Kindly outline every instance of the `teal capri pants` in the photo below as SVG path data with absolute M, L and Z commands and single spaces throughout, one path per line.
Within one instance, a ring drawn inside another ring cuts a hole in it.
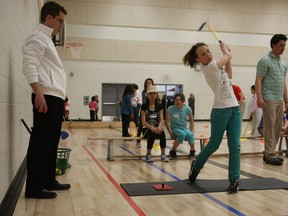
M 186 140 L 187 140 L 189 144 L 194 144 L 194 135 L 189 129 L 185 128 L 179 129 L 181 128 L 176 128 L 178 129 L 172 129 L 172 134 L 173 132 L 174 137 L 176 137 L 176 142 L 180 144 L 181 144 Z

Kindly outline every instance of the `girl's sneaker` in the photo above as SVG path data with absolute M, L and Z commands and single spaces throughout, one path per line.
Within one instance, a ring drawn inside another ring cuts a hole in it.
M 171 149 L 169 153 L 169 155 L 171 158 L 172 159 L 176 159 L 177 157 L 176 151 Z
M 162 154 L 161 157 L 161 161 L 165 162 L 169 162 L 169 160 L 165 154 Z
M 230 182 L 230 184 L 228 188 L 227 187 L 227 192 L 230 194 L 234 194 L 238 192 L 239 188 L 238 185 L 239 187 L 239 182 L 237 180 L 233 180 L 235 181 Z
M 146 157 L 146 162 L 154 162 L 154 160 L 152 158 L 151 154 L 147 154 Z
M 191 164 L 191 168 L 190 168 L 188 176 L 191 183 L 195 182 L 197 177 L 200 172 L 195 170 L 194 167 L 195 160 L 193 160 Z
M 195 152 L 197 151 L 193 150 L 190 150 L 189 157 L 191 158 L 195 157 Z

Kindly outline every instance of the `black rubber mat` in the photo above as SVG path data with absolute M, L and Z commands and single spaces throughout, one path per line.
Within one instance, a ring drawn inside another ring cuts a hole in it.
M 161 182 L 139 183 L 128 183 L 120 184 L 129 196 L 140 196 L 155 195 L 176 194 L 199 193 L 225 192 L 229 185 L 229 182 L 226 180 L 205 180 L 197 179 L 195 183 L 190 183 L 189 180 L 178 181 L 166 182 Z M 271 178 L 251 178 L 247 179 L 240 179 L 239 191 L 257 190 L 288 189 L 288 183 L 277 179 Z M 151 186 L 156 184 L 160 185 L 164 184 L 169 186 L 173 188 L 172 190 L 157 190 Z

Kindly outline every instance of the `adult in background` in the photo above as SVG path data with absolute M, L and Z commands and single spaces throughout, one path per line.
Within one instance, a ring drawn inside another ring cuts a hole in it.
M 260 122 L 262 115 L 262 109 L 257 106 L 257 96 L 255 90 L 255 85 L 252 85 L 251 88 L 252 97 L 251 110 L 250 115 L 250 119 L 252 119 L 251 126 L 251 135 L 259 135 L 258 128 L 258 126 Z
M 164 121 L 166 119 L 166 115 L 167 105 L 167 96 L 165 93 L 162 97 L 161 104 L 163 108 L 163 115 Z
M 147 97 L 147 88 L 152 85 L 154 85 L 154 82 L 152 78 L 147 78 L 144 82 L 144 88 L 142 92 L 142 104 L 146 103 Z M 140 137 L 141 135 L 143 126 L 142 123 L 141 118 L 142 120 L 141 114 L 141 110 L 140 113 L 140 119 L 139 126 L 137 134 L 137 137 Z M 139 148 L 141 148 L 141 141 L 139 140 L 137 140 L 136 145 Z
M 41 9 L 40 23 L 35 31 L 28 38 L 25 42 L 23 48 L 23 73 L 32 89 L 33 121 L 33 128 L 30 139 L 27 155 L 27 176 L 25 194 L 25 198 L 53 199 L 58 194 L 52 191 L 56 190 L 66 190 L 70 188 L 70 184 L 60 184 L 56 179 L 56 164 L 57 152 L 61 131 L 64 101 L 66 96 L 66 75 L 64 69 L 53 42 L 52 37 L 59 33 L 63 25 L 67 11 L 60 5 L 54 2 L 46 2 Z
M 195 116 L 195 97 L 193 93 L 190 93 L 190 95 L 188 99 L 188 104 L 192 111 L 193 119 Z
M 139 102 L 141 97 L 141 93 L 138 88 L 138 85 L 136 84 L 134 84 L 132 85 L 133 89 L 134 93 L 133 93 L 132 97 L 131 101 L 132 99 L 132 104 L 134 119 L 135 126 L 138 128 L 139 126 L 139 106 L 141 109 L 141 106 L 142 102 Z
M 138 110 L 138 118 L 140 122 L 140 112 L 142 104 L 142 95 L 137 84 L 134 85 L 135 92 L 134 94 L 135 96 L 138 100 L 137 106 Z
M 267 164 L 280 166 L 283 162 L 283 159 L 279 157 L 276 151 L 276 146 L 278 142 L 282 125 L 282 121 L 284 109 L 284 106 L 287 112 L 288 110 L 288 99 L 286 82 L 285 82 L 287 71 L 287 65 L 285 61 L 280 57 L 283 53 L 285 49 L 287 38 L 284 34 L 276 34 L 271 38 L 270 43 L 271 51 L 265 56 L 261 58 L 257 65 L 256 81 L 255 82 L 257 98 L 257 103 L 258 107 L 262 108 L 263 112 L 263 119 L 265 124 L 264 131 L 264 137 L 265 149 L 263 159 Z
M 170 106 L 174 105 L 174 103 L 173 96 L 167 96 L 167 110 Z
M 99 99 L 98 95 L 95 95 L 95 100 L 97 104 L 95 112 L 95 119 L 96 121 L 100 121 L 99 116 L 98 118 L 99 104 Z
M 128 130 L 131 118 L 132 119 L 133 119 L 133 115 L 132 102 L 132 95 L 134 90 L 133 89 L 132 85 L 127 85 L 124 90 L 124 92 L 122 98 L 121 112 L 122 120 L 122 136 L 125 137 L 130 137 Z

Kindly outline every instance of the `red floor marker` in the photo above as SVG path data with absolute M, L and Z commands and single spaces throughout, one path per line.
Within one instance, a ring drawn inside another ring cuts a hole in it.
M 152 187 L 159 191 L 163 191 L 172 190 L 174 189 L 170 186 L 166 184 L 155 184 L 150 186 L 152 186 Z

